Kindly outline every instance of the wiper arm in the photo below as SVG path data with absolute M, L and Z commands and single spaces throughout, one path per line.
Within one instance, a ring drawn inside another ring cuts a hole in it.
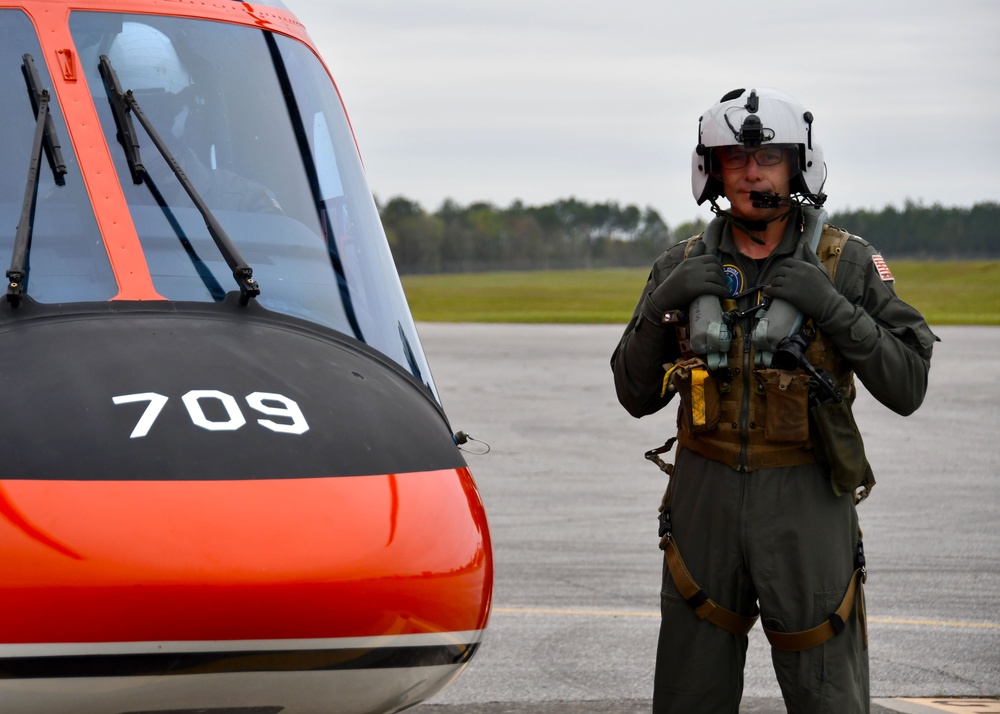
M 8 279 L 7 300 L 16 307 L 26 292 L 28 255 L 30 250 L 39 181 L 39 167 L 43 150 L 47 157 L 57 185 L 64 185 L 67 170 L 61 152 L 61 148 L 49 110 L 50 93 L 41 87 L 41 82 L 31 54 L 23 54 L 22 68 L 36 120 L 35 130 L 20 217 L 15 236 L 13 252 L 10 266 L 6 273 Z
M 203 217 L 209 233 L 232 272 L 241 292 L 239 303 L 245 305 L 260 294 L 259 286 L 253 278 L 253 272 L 183 170 L 179 163 L 141 108 L 131 90 L 123 91 L 118 77 L 108 56 L 100 55 L 100 71 L 106 87 L 119 135 L 119 140 L 124 148 L 134 182 L 138 184 L 150 180 L 140 158 L 137 135 L 129 113 L 134 114 Z
M 102 59 L 100 70 L 108 91 L 112 111 L 118 131 L 118 139 L 124 149 L 128 165 L 134 184 L 145 183 L 190 257 L 196 270 L 212 296 L 218 301 L 224 298 L 225 292 L 212 273 L 199 256 L 150 175 L 146 171 L 141 159 L 137 134 L 129 112 L 129 106 L 121 99 L 123 93 L 116 73 L 108 61 L 106 66 Z

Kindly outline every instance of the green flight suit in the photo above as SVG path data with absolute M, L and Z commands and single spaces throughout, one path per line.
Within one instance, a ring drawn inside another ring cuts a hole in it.
M 813 463 L 745 471 L 682 448 L 678 453 L 669 489 L 673 538 L 694 580 L 718 605 L 746 616 L 759 613 L 766 628 L 789 633 L 809 629 L 823 622 L 841 601 L 853 572 L 859 532 L 854 502 L 850 495 L 836 496 L 820 465 Z M 822 330 L 875 399 L 902 415 L 912 413 L 924 399 L 934 336 L 918 311 L 900 300 L 880 269 L 875 249 L 854 235 L 844 244 L 835 275 L 835 287 L 852 305 Z M 661 595 L 662 622 L 657 656 L 653 710 L 655 714 L 738 713 L 748 640 L 698 618 L 679 593 L 665 567 Z M 789 713 L 809 714 L 869 712 L 868 656 L 855 606 L 843 632 L 819 646 L 800 652 L 771 651 L 775 672 Z M 654 413 L 667 404 L 673 393 L 661 394 L 665 365 L 682 357 L 675 327 L 651 320 L 648 296 L 684 258 L 684 243 L 672 247 L 656 260 L 639 302 L 611 360 L 619 401 L 636 418 Z M 795 220 L 791 220 L 781 243 L 766 260 L 757 262 L 738 253 L 727 224 L 722 230 L 718 254 L 724 264 L 736 266 L 744 278 L 743 289 L 766 283 L 771 270 L 793 253 L 800 239 Z M 746 310 L 756 296 L 743 297 L 738 307 Z M 679 305 L 660 308 L 687 309 Z

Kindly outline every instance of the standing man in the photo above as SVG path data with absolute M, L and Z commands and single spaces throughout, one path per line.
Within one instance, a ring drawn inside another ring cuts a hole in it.
M 855 372 L 875 398 L 897 413 L 910 415 L 924 399 L 934 336 L 919 312 L 896 297 L 891 273 L 880 255 L 866 241 L 824 223 L 824 156 L 813 134 L 813 116 L 794 99 L 775 90 L 737 90 L 729 93 L 701 117 L 691 170 L 696 203 L 710 201 L 716 217 L 702 234 L 672 247 L 655 261 L 638 305 L 611 360 L 619 402 L 635 417 L 653 414 L 679 394 L 676 464 L 661 466 L 671 474 L 661 513 L 661 546 L 665 552 L 653 710 L 655 714 L 736 713 L 741 699 L 748 632 L 759 615 L 772 647 L 772 660 L 788 712 L 800 714 L 850 714 L 869 711 L 869 681 L 863 593 L 864 559 L 855 505 L 875 483 L 851 412 Z M 715 203 L 721 195 L 729 201 L 729 211 Z

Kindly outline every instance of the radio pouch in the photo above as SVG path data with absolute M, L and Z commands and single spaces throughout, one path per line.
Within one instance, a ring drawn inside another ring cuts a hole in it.
M 860 486 L 870 487 L 875 481 L 871 468 L 865 454 L 863 441 L 852 412 L 850 404 L 847 400 L 835 401 L 831 399 L 811 407 L 810 414 L 815 428 L 817 460 L 829 476 L 834 493 L 839 496 L 848 493 L 853 495 Z

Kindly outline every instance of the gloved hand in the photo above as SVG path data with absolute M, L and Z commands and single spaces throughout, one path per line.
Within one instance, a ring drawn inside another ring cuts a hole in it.
M 850 308 L 850 304 L 845 297 L 837 291 L 828 273 L 822 268 L 810 262 L 794 258 L 788 258 L 778 265 L 772 275 L 768 286 L 764 287 L 764 293 L 774 298 L 785 300 L 795 306 L 805 315 L 813 319 L 820 328 L 826 327 L 837 315 L 838 309 L 842 312 L 844 308 Z
M 688 305 L 696 298 L 703 295 L 715 295 L 721 298 L 730 294 L 721 263 L 715 255 L 704 254 L 704 245 L 700 242 L 692 250 L 688 257 L 675 267 L 668 277 L 650 293 L 649 298 L 654 308 L 659 312 L 674 309 L 687 309 Z

